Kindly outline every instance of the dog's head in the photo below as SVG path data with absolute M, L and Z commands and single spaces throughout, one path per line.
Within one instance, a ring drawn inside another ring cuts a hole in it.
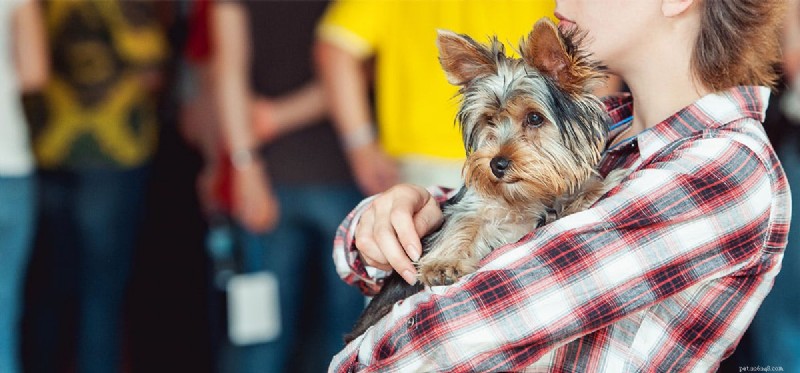
M 457 118 L 460 124 L 468 158 L 464 167 L 465 183 L 487 196 L 504 198 L 510 203 L 552 198 L 577 191 L 581 184 L 594 173 L 604 147 L 607 133 L 606 113 L 602 104 L 590 91 L 606 77 L 577 45 L 580 38 L 574 33 L 562 34 L 550 20 L 542 19 L 536 23 L 528 37 L 520 42 L 520 59 L 506 56 L 503 44 L 493 37 L 489 46 L 482 45 L 467 36 L 440 30 L 437 41 L 441 64 L 450 83 L 461 87 L 462 102 Z

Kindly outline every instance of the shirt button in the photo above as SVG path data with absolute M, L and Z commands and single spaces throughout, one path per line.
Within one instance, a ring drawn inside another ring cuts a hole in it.
M 415 317 L 411 317 L 407 322 L 407 326 L 410 328 L 414 327 L 415 323 L 416 325 L 416 321 Z

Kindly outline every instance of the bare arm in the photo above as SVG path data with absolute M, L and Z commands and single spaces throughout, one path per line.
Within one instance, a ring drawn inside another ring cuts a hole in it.
M 214 51 L 212 59 L 212 75 L 216 93 L 215 97 L 222 124 L 222 129 L 227 147 L 233 152 L 237 151 L 255 149 L 256 142 L 250 129 L 250 119 L 249 110 L 252 99 L 249 90 L 247 76 L 249 69 L 248 62 L 250 58 L 249 46 L 250 42 L 247 19 L 241 5 L 229 3 L 219 3 L 214 6 L 212 21 L 212 39 Z
M 251 111 L 252 97 L 250 93 L 248 81 L 250 50 L 250 34 L 246 15 L 241 5 L 232 3 L 219 3 L 214 6 L 212 21 L 212 38 L 214 54 L 212 58 L 212 74 L 217 105 L 224 140 L 231 154 L 234 167 L 233 184 L 234 216 L 249 229 L 253 231 L 262 231 L 269 230 L 276 224 L 278 217 L 277 202 L 273 196 L 262 163 L 252 154 L 258 142 L 251 128 Z
M 363 61 L 350 53 L 324 40 L 318 42 L 315 48 L 315 57 L 319 76 L 329 101 L 330 109 L 337 131 L 342 142 L 359 185 L 364 193 L 370 195 L 384 191 L 397 182 L 397 168 L 376 142 L 372 129 L 372 112 L 369 104 L 368 79 Z
M 252 114 L 254 121 L 254 130 L 261 141 L 270 141 L 280 136 L 309 126 L 317 122 L 326 116 L 328 109 L 325 93 L 320 82 L 315 80 L 283 96 L 274 98 L 264 97 L 257 97 L 254 102 Z
M 344 50 L 332 44 L 323 41 L 316 44 L 316 56 L 319 74 L 323 85 L 330 96 L 331 112 L 338 130 L 344 135 L 361 131 L 363 126 L 368 126 L 372 120 L 371 110 L 369 103 L 367 77 L 361 60 Z
M 49 55 L 40 7 L 37 0 L 27 0 L 15 12 L 13 17 L 14 47 L 14 59 L 20 82 L 20 87 L 23 92 L 34 91 L 43 87 L 49 78 Z
M 185 79 L 191 79 L 197 83 L 181 95 L 185 100 L 181 106 L 181 118 L 179 128 L 184 139 L 191 145 L 197 148 L 203 156 L 204 166 L 197 178 L 196 188 L 201 205 L 204 211 L 209 214 L 219 211 L 220 207 L 217 192 L 218 182 L 222 176 L 220 172 L 221 139 L 221 130 L 218 117 L 210 63 L 201 63 L 197 64 L 189 64 L 183 73 L 186 75 Z
M 323 89 L 319 82 L 314 81 L 287 95 L 280 97 L 275 100 L 277 108 L 275 115 L 277 122 L 288 128 L 292 128 L 300 126 L 304 124 L 318 120 L 324 117 L 326 113 L 326 101 Z

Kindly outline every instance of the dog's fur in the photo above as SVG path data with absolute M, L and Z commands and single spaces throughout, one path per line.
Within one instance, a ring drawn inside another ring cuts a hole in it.
M 464 186 L 443 207 L 444 223 L 440 229 L 423 240 L 423 257 L 417 262 L 421 283 L 410 286 L 396 273 L 386 279 L 380 292 L 365 310 L 353 331 L 344 339 L 349 342 L 390 311 L 395 302 L 422 290 L 424 285 L 450 285 L 459 278 L 476 270 L 480 260 L 495 248 L 517 241 L 537 227 L 563 216 L 586 209 L 620 180 L 625 174 L 619 171 L 604 180 L 595 172 L 606 144 L 607 116 L 604 106 L 590 91 L 606 76 L 577 46 L 580 38 L 577 33 L 561 33 L 551 21 L 543 19 L 536 23 L 530 34 L 520 42 L 521 59 L 506 56 L 503 45 L 494 37 L 487 48 L 467 36 L 440 30 L 437 41 L 441 64 L 450 83 L 459 86 L 462 100 L 457 119 L 460 125 L 467 154 L 464 170 Z

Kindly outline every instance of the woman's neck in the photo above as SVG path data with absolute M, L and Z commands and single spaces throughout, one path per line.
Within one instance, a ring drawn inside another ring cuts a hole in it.
M 633 100 L 633 118 L 630 128 L 626 130 L 624 136 L 619 136 L 612 146 L 617 142 L 636 135 L 649 128 L 653 127 L 691 104 L 712 91 L 696 82 L 688 69 L 672 69 L 654 70 L 652 72 L 639 75 L 626 74 L 625 78 L 626 83 L 630 89 Z
M 692 55 L 696 38 L 699 20 L 681 19 L 663 25 L 659 32 L 653 32 L 653 37 L 644 45 L 638 47 L 634 53 L 629 54 L 622 63 L 620 74 L 630 88 L 633 99 L 633 117 L 632 126 L 626 135 L 633 136 L 656 125 L 711 92 L 707 86 L 696 79 L 691 66 Z
M 633 98 L 633 121 L 630 135 L 632 136 L 656 125 L 682 109 L 690 105 L 711 91 L 693 79 L 690 71 L 686 70 L 671 75 L 668 69 L 656 73 L 643 76 L 639 79 L 634 79 L 628 84 Z

